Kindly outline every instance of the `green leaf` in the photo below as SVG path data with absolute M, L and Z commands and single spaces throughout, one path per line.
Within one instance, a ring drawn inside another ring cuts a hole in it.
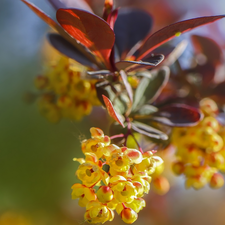
M 135 121 L 133 121 L 132 124 L 132 129 L 139 133 L 147 136 L 153 138 L 157 139 L 166 140 L 168 139 L 168 136 L 166 134 L 159 130 L 155 128 L 145 124 Z
M 127 73 L 126 75 L 125 71 L 121 70 L 120 73 L 122 80 L 126 89 L 128 95 L 131 102 L 133 102 L 133 92 L 132 88 L 127 79 Z
M 157 98 L 168 81 L 169 77 L 169 68 L 167 67 L 162 67 L 160 70 L 155 73 L 153 72 L 150 77 L 143 77 L 137 88 L 134 96 L 133 111 L 135 112 L 141 108 L 141 106 L 142 106 L 147 103 L 151 103 Z
M 137 114 L 140 115 L 149 115 L 158 111 L 157 107 L 156 107 L 152 105 L 143 105 L 139 110 Z

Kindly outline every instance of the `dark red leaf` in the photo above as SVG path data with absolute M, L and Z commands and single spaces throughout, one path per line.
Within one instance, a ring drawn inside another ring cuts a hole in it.
M 170 25 L 163 28 L 150 36 L 142 45 L 139 49 L 137 60 L 141 60 L 142 59 L 152 51 L 159 46 L 175 37 L 180 35 L 180 34 L 191 30 L 199 26 L 211 23 L 215 21 L 225 17 L 224 15 L 219 15 L 221 16 L 215 16 L 201 17 L 183 21 L 176 23 Z
M 127 79 L 127 77 L 126 73 L 122 70 L 121 69 L 120 74 L 122 79 L 125 87 L 126 89 L 131 102 L 133 102 L 133 91 L 130 84 L 129 83 Z
M 49 25 L 53 28 L 57 30 L 59 32 L 63 32 L 63 30 L 59 24 L 57 23 L 47 15 L 40 9 L 34 5 L 35 4 L 29 2 L 29 1 L 24 0 L 20 0 L 23 2 L 33 11 L 43 20 Z
M 115 39 L 113 30 L 110 27 L 104 20 L 97 16 L 88 12 L 77 9 L 58 9 L 56 16 L 58 21 L 65 30 L 75 39 L 90 50 L 94 54 L 110 69 L 109 57 L 110 57 L 111 50 L 114 44 L 114 39 Z
M 118 114 L 115 110 L 110 100 L 104 95 L 102 95 L 104 102 L 106 106 L 108 112 L 110 116 L 122 126 L 124 127 L 123 121 L 122 117 L 123 119 L 122 115 Z
M 216 65 L 220 63 L 221 62 L 222 52 L 221 48 L 220 47 L 214 40 L 210 38 L 197 35 L 192 35 L 191 37 L 194 47 L 195 50 L 197 54 L 203 54 L 206 56 L 207 60 L 208 61 L 209 61 Z
M 188 74 L 193 74 L 193 76 L 201 81 L 201 85 L 204 91 L 208 92 L 207 87 L 208 86 L 212 84 L 216 73 L 216 68 L 214 64 L 210 63 L 208 63 L 201 65 L 197 65 L 196 67 L 185 70 L 185 73 Z
M 118 9 L 116 9 L 112 11 L 109 15 L 107 19 L 107 23 L 110 25 L 111 29 L 115 30 L 114 29 L 115 21 L 116 21 L 118 14 Z
M 85 1 L 81 0 L 48 0 L 53 6 L 57 11 L 60 8 L 77 8 L 85 10 L 90 12 L 93 13 L 92 9 L 90 7 Z
M 116 38 L 116 45 L 121 56 L 123 53 L 122 59 L 125 59 L 126 55 L 135 44 L 142 40 L 147 36 L 150 31 L 152 27 L 152 17 L 146 12 L 142 10 L 138 9 L 127 8 L 123 9 L 121 8 L 118 12 L 118 16 L 116 21 L 115 24 L 114 30 Z
M 197 124 L 203 117 L 203 114 L 196 108 L 182 104 L 173 104 L 160 108 L 159 109 L 157 112 L 152 114 L 153 116 L 151 119 L 153 120 L 169 126 L 175 126 L 179 127 L 188 126 L 193 126 Z
M 95 69 L 97 69 L 95 64 L 94 64 L 84 55 L 74 46 L 66 40 L 60 35 L 55 33 L 52 33 L 48 35 L 48 38 L 53 47 L 55 48 L 62 53 L 67 56 L 86 66 L 91 67 Z
M 47 15 L 40 9 L 33 4 L 28 1 L 24 0 L 20 0 L 23 2 L 34 12 L 44 21 L 50 26 L 54 29 L 58 31 L 62 37 L 63 37 L 73 45 L 81 52 L 92 61 L 93 59 L 94 58 L 89 56 L 91 55 L 84 49 L 84 47 L 77 43 L 77 41 L 69 35 L 67 34 L 69 33 L 65 32 L 63 28 L 57 23 Z

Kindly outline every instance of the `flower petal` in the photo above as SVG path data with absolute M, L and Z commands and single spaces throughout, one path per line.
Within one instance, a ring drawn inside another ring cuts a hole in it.
M 136 163 L 137 164 L 141 162 L 143 158 L 141 152 L 135 149 L 127 149 L 125 152 L 125 153 L 130 159 L 132 163 Z

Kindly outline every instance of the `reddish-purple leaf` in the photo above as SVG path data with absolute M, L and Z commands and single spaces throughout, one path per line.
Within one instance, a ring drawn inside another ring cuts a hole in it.
M 58 21 L 61 25 L 69 34 L 83 45 L 89 49 L 92 53 L 99 57 L 100 60 L 110 69 L 109 57 L 110 57 L 111 50 L 114 44 L 114 39 L 115 39 L 113 30 L 110 27 L 104 20 L 99 17 L 95 15 L 82 10 L 76 9 L 58 9 L 56 16 Z
M 201 81 L 201 87 L 206 93 L 210 90 L 205 89 L 208 88 L 206 87 L 212 84 L 215 76 L 216 74 L 216 66 L 214 64 L 210 63 L 208 63 L 201 65 L 197 65 L 196 67 L 185 70 L 185 73 L 188 74 L 193 74 L 196 79 Z
M 134 45 L 143 40 L 149 33 L 152 27 L 152 17 L 146 12 L 142 10 L 138 9 L 127 8 L 123 9 L 121 8 L 118 12 L 118 16 L 116 21 L 114 30 L 116 38 L 116 45 L 121 56 L 123 54 L 122 60 L 123 59 L 125 59 L 126 55 Z
M 114 29 L 115 21 L 116 21 L 118 14 L 118 9 L 116 9 L 112 11 L 109 15 L 107 19 L 107 23 L 110 25 L 111 29 L 115 30 Z
M 216 65 L 220 63 L 221 63 L 222 51 L 220 47 L 214 40 L 210 38 L 197 35 L 192 35 L 191 37 L 196 53 L 204 54 L 206 56 L 207 60 L 211 62 Z
M 63 31 L 63 30 L 59 24 L 57 23 L 47 15 L 41 10 L 32 3 L 28 2 L 30 1 L 24 0 L 20 0 L 23 2 L 33 11 L 43 20 L 49 25 L 53 28 L 57 30 L 59 32 Z
M 127 79 L 127 77 L 126 73 L 122 70 L 121 69 L 120 74 L 122 79 L 125 87 L 126 89 L 131 102 L 133 102 L 133 91 L 130 84 L 129 83 Z
M 52 34 L 48 34 L 48 38 L 51 45 L 63 54 L 75 60 L 83 65 L 97 69 L 95 64 L 94 64 L 84 55 L 74 46 L 66 40 L 60 35 L 55 33 L 50 33 Z
M 175 37 L 180 35 L 180 34 L 191 30 L 199 26 L 211 23 L 215 21 L 225 17 L 224 15 L 219 15 L 221 16 L 213 16 L 201 17 L 183 21 L 176 23 L 170 25 L 165 27 L 151 35 L 142 45 L 139 49 L 137 60 L 141 60 L 142 59 L 152 51 L 159 46 Z
M 179 127 L 188 126 L 193 126 L 197 124 L 203 117 L 203 114 L 198 109 L 187 105 L 181 104 L 170 104 L 172 105 L 165 106 L 161 108 L 155 113 L 151 114 L 154 116 L 151 119 L 160 123 L 170 126 L 175 126 Z
M 57 11 L 60 8 L 77 8 L 85 10 L 90 12 L 93 13 L 93 12 L 89 5 L 83 0 L 48 0 L 53 6 Z
M 118 114 L 115 110 L 113 106 L 111 101 L 104 95 L 102 95 L 105 105 L 110 116 L 122 126 L 124 127 L 123 121 L 122 117 L 123 119 L 122 115 Z
M 69 33 L 65 32 L 63 28 L 57 23 L 47 15 L 40 9 L 33 4 L 26 0 L 20 0 L 23 2 L 34 12 L 44 21 L 51 27 L 59 32 L 63 37 L 64 38 L 77 48 L 81 52 L 92 61 L 93 61 L 93 57 L 90 57 L 90 54 L 86 51 L 85 51 L 84 47 L 77 43 L 77 41 L 69 35 L 67 34 Z

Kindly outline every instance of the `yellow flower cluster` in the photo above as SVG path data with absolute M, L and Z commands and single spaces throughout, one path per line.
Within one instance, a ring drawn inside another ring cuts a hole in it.
M 176 151 L 177 161 L 173 163 L 173 171 L 178 175 L 184 174 L 186 178 L 186 188 L 192 187 L 198 189 L 204 187 L 208 182 L 211 188 L 219 188 L 223 186 L 224 182 L 224 177 L 218 172 L 225 172 L 225 128 L 219 124 L 216 118 L 218 112 L 218 108 L 216 104 L 213 100 L 207 98 L 200 101 L 200 107 L 204 114 L 204 118 L 197 126 L 185 128 L 175 128 L 173 132 L 172 139 L 172 144 L 176 147 Z
M 56 123 L 62 118 L 67 118 L 73 120 L 80 120 L 84 116 L 90 114 L 93 105 L 100 105 L 96 95 L 95 85 L 96 81 L 92 80 L 86 80 L 82 78 L 82 72 L 72 59 L 71 61 L 70 59 L 61 55 L 51 64 L 47 66 L 46 70 L 44 75 L 40 75 L 36 77 L 35 82 L 35 87 L 41 91 L 39 99 L 39 107 L 41 114 L 45 117 L 51 122 Z
M 84 140 L 82 143 L 82 150 L 86 159 L 80 158 L 73 159 L 81 163 L 76 172 L 77 177 L 81 180 L 82 184 L 77 183 L 72 186 L 72 199 L 79 199 L 79 205 L 82 207 L 86 207 L 86 212 L 84 216 L 85 220 L 90 223 L 103 223 L 107 221 L 112 221 L 114 217 L 114 209 L 120 215 L 123 221 L 129 224 L 133 223 L 138 217 L 137 213 L 145 206 L 145 200 L 142 198 L 144 194 L 149 192 L 150 189 L 151 175 L 155 170 L 163 162 L 160 157 L 156 156 L 150 151 L 143 153 L 135 149 L 124 147 L 119 147 L 111 143 L 110 137 L 104 135 L 103 130 L 94 127 L 90 129 L 91 135 L 91 139 Z

